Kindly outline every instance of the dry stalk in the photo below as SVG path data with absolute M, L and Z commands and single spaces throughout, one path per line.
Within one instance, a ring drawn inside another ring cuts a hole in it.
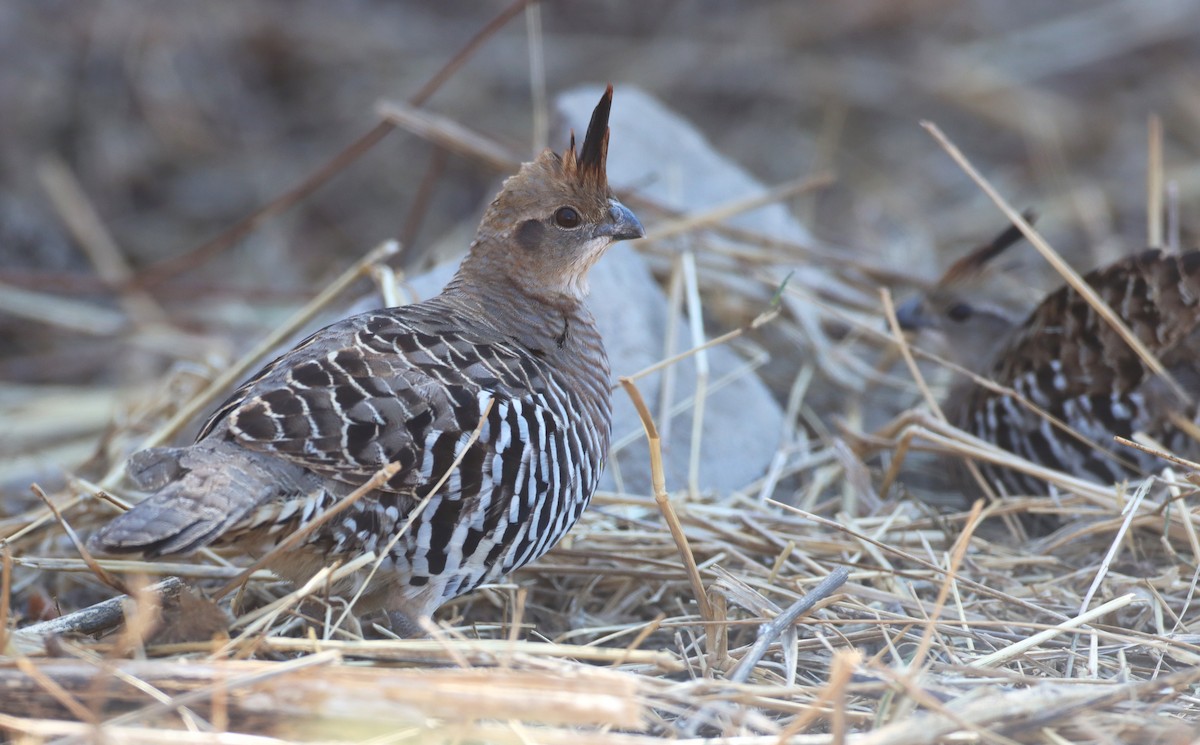
M 240 567 L 230 566 L 216 566 L 178 562 L 117 559 L 95 559 L 95 563 L 105 571 L 126 574 L 140 574 L 150 576 L 170 575 L 182 578 L 197 579 L 229 579 L 239 575 L 243 571 Z M 46 572 L 77 572 L 90 570 L 89 564 L 81 559 L 49 557 L 37 557 L 23 556 L 14 558 L 14 565 Z M 258 581 L 270 581 L 274 576 L 269 571 L 258 571 L 250 579 Z
M 726 343 L 779 317 L 781 310 L 777 308 L 773 308 L 762 313 L 746 325 L 730 331 L 709 340 L 703 344 L 662 360 L 627 376 L 622 376 L 622 380 L 636 381 L 641 378 L 673 365 L 701 351 Z
M 611 667 L 618 667 L 625 664 L 630 661 L 631 657 L 635 652 L 639 651 L 642 644 L 655 632 L 661 627 L 663 622 L 666 618 L 666 614 L 661 612 L 641 629 L 624 649 L 622 655 L 612 663 Z
M 94 725 L 98 723 L 95 714 L 80 702 L 60 685 L 51 677 L 45 674 L 26 657 L 16 657 L 14 662 L 18 669 L 32 680 L 40 688 L 71 713 L 79 721 Z
M 97 336 L 113 336 L 124 330 L 128 325 L 126 315 L 95 303 L 64 298 L 52 294 L 34 291 L 0 282 L 0 312 L 12 315 L 42 324 L 48 324 L 74 331 Z
M 818 696 L 805 711 L 795 718 L 780 734 L 778 743 L 792 742 L 791 738 L 807 729 L 820 717 L 831 712 L 838 720 L 834 727 L 835 732 L 832 736 L 835 742 L 839 737 L 844 740 L 844 720 L 846 689 L 854 673 L 862 665 L 862 654 L 856 650 L 839 650 L 835 654 L 831 663 L 829 680 L 821 689 Z
M 522 640 L 490 639 L 399 639 L 319 640 L 276 636 L 259 639 L 260 648 L 287 653 L 313 653 L 323 650 L 335 650 L 347 657 L 386 660 L 404 660 L 429 664 L 442 664 L 456 654 L 464 665 L 495 666 L 504 663 L 511 665 L 523 658 L 576 660 L 612 666 L 627 665 L 647 666 L 666 672 L 676 672 L 682 669 L 677 657 L 666 651 L 631 648 L 619 648 Z
M 300 587 L 271 603 L 255 610 L 236 620 L 232 626 L 246 626 L 241 633 L 210 655 L 213 660 L 223 658 L 235 650 L 246 650 L 254 647 L 246 643 L 255 635 L 261 632 L 265 635 L 266 631 L 282 613 L 297 605 L 307 597 L 325 588 L 329 583 L 358 569 L 375 557 L 371 554 L 366 554 L 345 567 L 322 567 Z
M 113 647 L 113 655 L 119 657 L 131 655 L 141 658 L 145 657 L 144 642 L 154 630 L 160 608 L 159 594 L 141 578 L 137 577 L 134 581 L 130 598 L 131 602 L 122 604 L 124 619 L 123 627 Z
M 120 581 L 104 570 L 90 553 L 58 508 L 53 502 L 37 484 L 32 484 L 30 488 L 34 493 L 46 506 L 54 516 L 90 571 L 104 584 L 120 592 L 128 594 L 126 586 Z
M 761 194 L 734 200 L 697 213 L 687 215 L 654 227 L 642 240 L 652 242 L 714 226 L 742 213 L 748 212 L 828 186 L 836 180 L 832 173 L 824 172 L 800 178 L 774 186 Z
M 190 707 L 213 696 L 218 691 L 234 690 L 317 666 L 328 666 L 341 661 L 341 656 L 335 651 L 321 651 L 305 657 L 273 664 L 245 674 L 219 678 L 213 683 L 173 697 L 165 702 L 157 702 L 128 713 L 108 720 L 104 723 L 105 727 L 120 726 Z
M 972 667 L 989 667 L 1001 664 L 1067 631 L 1073 630 L 1109 613 L 1120 609 L 1140 599 L 1136 594 L 1128 593 L 1103 604 L 1092 610 L 1065 621 L 1055 626 L 995 652 L 975 659 L 968 663 Z
M 13 559 L 9 544 L 5 543 L 0 546 L 0 655 L 8 655 L 11 590 Z
M 899 323 L 890 293 L 885 289 L 881 289 L 880 294 L 890 332 L 897 345 L 912 378 L 916 383 L 935 418 L 944 423 L 948 423 L 945 414 L 925 382 Z M 899 470 L 908 447 L 908 441 L 904 440 L 902 448 L 898 448 L 897 452 L 880 486 L 880 497 L 885 498 L 890 485 L 899 474 Z M 964 464 L 974 480 L 989 499 L 995 499 L 996 495 L 992 487 L 974 462 L 966 459 Z
M 1147 224 L 1147 246 L 1153 248 L 1163 248 L 1163 190 L 1164 186 L 1163 141 L 1162 121 L 1159 115 L 1153 113 L 1148 117 L 1147 148 L 1148 165 L 1147 170 L 1147 208 L 1146 212 Z
M 118 289 L 121 303 L 128 315 L 138 323 L 145 324 L 166 322 L 166 314 L 154 298 L 146 290 L 129 285 L 133 272 L 124 255 L 107 229 L 91 201 L 67 164 L 57 158 L 49 157 L 38 164 L 37 175 L 64 223 L 92 263 L 101 279 L 110 286 Z
M 683 283 L 687 305 L 688 323 L 692 338 L 693 348 L 698 350 L 695 358 L 696 378 L 693 400 L 692 429 L 690 441 L 688 480 L 688 492 L 693 498 L 700 493 L 700 465 L 704 422 L 709 385 L 709 362 L 707 350 L 703 348 L 705 343 L 703 304 L 701 299 L 694 254 L 689 250 L 683 252 L 681 256 Z M 668 403 L 670 399 L 665 395 L 662 402 Z
M 936 597 L 933 613 L 926 624 L 919 644 L 908 667 L 909 675 L 914 678 L 923 665 L 930 648 L 937 624 L 945 607 L 945 603 L 951 589 L 955 585 L 958 572 L 974 533 L 979 524 L 983 505 L 983 500 L 976 500 L 961 533 L 956 540 L 951 555 L 950 561 Z
M 220 731 L 196 733 L 171 729 L 155 729 L 143 727 L 115 727 L 105 724 L 100 730 L 109 742 L 118 742 L 130 745 L 291 745 L 294 741 L 265 736 Z M 74 738 L 80 742 L 95 742 L 98 730 L 95 724 L 52 718 L 19 717 L 0 713 L 0 730 L 23 737 L 25 741 L 38 743 L 47 741 L 66 742 L 66 738 Z
M 858 540 L 875 546 L 886 552 L 897 556 L 933 572 L 938 576 L 945 576 L 947 571 L 935 563 L 872 538 L 843 524 L 771 499 L 770 504 L 803 517 L 815 523 L 850 535 Z M 1067 620 L 1068 616 L 1035 604 L 1025 599 L 1001 592 L 983 583 L 960 577 L 959 582 L 979 593 L 1011 603 L 1028 610 Z
M 663 469 L 660 443 L 654 422 L 636 385 L 631 378 L 621 377 L 620 381 L 637 410 L 647 436 L 651 465 L 652 484 L 655 500 L 667 524 L 690 581 L 694 598 L 699 608 L 702 620 L 709 623 L 713 619 L 711 607 L 689 542 L 670 501 L 665 485 L 665 477 Z

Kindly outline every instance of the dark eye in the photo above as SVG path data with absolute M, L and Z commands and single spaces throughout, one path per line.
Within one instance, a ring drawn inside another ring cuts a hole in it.
M 554 221 L 560 227 L 567 229 L 572 229 L 578 227 L 581 222 L 581 218 L 577 210 L 569 206 L 565 206 L 559 208 L 554 214 Z
M 972 307 L 966 303 L 957 303 L 948 309 L 947 315 L 952 321 L 961 322 L 967 320 L 973 313 Z

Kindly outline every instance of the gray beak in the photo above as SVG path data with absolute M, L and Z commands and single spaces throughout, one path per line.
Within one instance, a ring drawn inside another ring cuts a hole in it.
M 638 218 L 626 207 L 615 199 L 609 199 L 609 219 L 598 227 L 596 234 L 602 236 L 611 236 L 614 241 L 634 239 L 644 237 L 645 232 Z
M 898 304 L 895 309 L 896 317 L 900 328 L 905 331 L 915 331 L 934 326 L 935 322 L 926 309 L 923 300 L 920 296 L 914 296 Z

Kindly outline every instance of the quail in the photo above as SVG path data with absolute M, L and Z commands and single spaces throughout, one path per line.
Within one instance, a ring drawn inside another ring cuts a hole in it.
M 1031 461 L 1101 485 L 1141 478 L 1161 468 L 1163 462 L 1152 455 L 1116 444 L 1115 435 L 1130 439 L 1141 432 L 1182 457 L 1200 457 L 1200 445 L 1185 433 L 1196 416 L 1195 399 L 1200 393 L 1200 251 L 1175 253 L 1150 248 L 1084 275 L 1085 280 L 1167 370 L 1184 395 L 1154 373 L 1118 333 L 1069 285 L 1049 293 L 1029 314 L 1016 313 L 1002 303 L 991 303 L 973 286 L 985 264 L 1021 237 L 1014 226 L 992 242 L 953 264 L 931 291 L 906 302 L 896 311 L 902 327 L 909 329 L 935 328 L 944 334 L 953 358 L 1044 411 L 1037 413 L 1009 393 L 995 391 L 966 381 L 954 387 L 947 400 L 946 413 L 962 430 Z M 1046 484 L 1020 471 L 979 463 L 985 477 L 1009 493 L 1044 494 Z
M 356 612 L 382 614 L 399 634 L 417 634 L 418 621 L 447 601 L 541 557 L 572 528 L 589 502 L 604 464 L 611 430 L 610 372 L 603 342 L 586 304 L 588 271 L 612 243 L 645 234 L 636 216 L 617 199 L 607 184 L 606 166 L 612 86 L 608 87 L 594 111 L 578 153 L 574 137 L 561 157 L 548 149 L 507 179 L 485 213 L 467 255 L 442 293 L 423 302 L 362 313 L 321 329 L 262 369 L 213 414 L 190 447 L 145 449 L 129 458 L 127 475 L 151 495 L 92 535 L 91 547 L 107 554 L 178 555 L 215 543 L 260 554 L 337 504 L 389 463 L 399 463 L 398 473 L 269 564 L 275 573 L 299 583 L 332 561 L 386 548 L 424 499 L 428 502 L 385 556 L 381 568 L 361 595 Z M 348 589 L 362 589 L 356 576 Z

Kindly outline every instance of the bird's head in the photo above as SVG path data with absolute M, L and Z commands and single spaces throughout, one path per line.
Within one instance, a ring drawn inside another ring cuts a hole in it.
M 587 273 L 612 242 L 643 237 L 644 231 L 637 217 L 615 197 L 607 182 L 606 163 L 609 135 L 608 121 L 612 96 L 610 84 L 594 110 L 581 148 L 576 152 L 574 132 L 567 149 L 561 156 L 547 149 L 507 180 L 485 213 L 463 271 L 487 274 L 488 281 L 507 281 L 524 293 L 551 300 L 580 300 L 588 293 Z
M 912 332 L 937 331 L 954 360 L 974 369 L 980 369 L 989 362 L 993 351 L 1027 316 L 1029 308 L 1023 293 L 1027 286 L 1001 281 L 1005 278 L 987 271 L 991 262 L 1021 238 L 1022 234 L 1015 226 L 1011 226 L 988 243 L 979 247 L 951 265 L 929 289 L 908 298 L 896 307 L 897 320 L 903 330 Z M 1030 223 L 1036 218 L 1031 211 L 1023 215 Z

